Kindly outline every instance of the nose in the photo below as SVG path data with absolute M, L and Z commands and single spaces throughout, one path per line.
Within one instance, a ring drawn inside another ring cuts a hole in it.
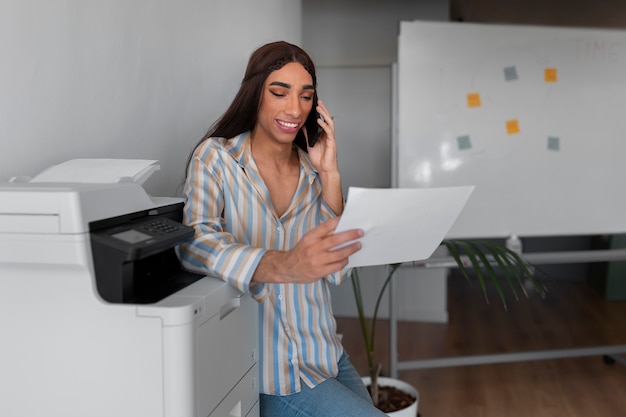
M 302 114 L 302 104 L 298 95 L 299 94 L 290 94 L 288 98 L 285 110 L 286 114 L 292 117 L 297 118 Z

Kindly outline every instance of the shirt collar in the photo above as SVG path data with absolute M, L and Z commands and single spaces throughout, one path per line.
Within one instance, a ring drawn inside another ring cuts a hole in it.
M 245 169 L 250 165 L 251 157 L 250 136 L 250 132 L 247 131 L 226 141 L 225 142 L 224 146 L 226 150 L 237 162 L 241 167 Z M 313 167 L 308 157 L 308 154 L 298 147 L 297 148 L 301 169 L 309 180 L 309 184 L 313 182 L 318 173 Z

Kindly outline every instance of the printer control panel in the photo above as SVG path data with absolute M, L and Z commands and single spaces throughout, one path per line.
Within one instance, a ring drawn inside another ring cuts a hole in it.
M 171 294 L 200 279 L 202 275 L 184 271 L 175 252 L 176 247 L 191 239 L 194 234 L 194 228 L 181 223 L 182 215 L 182 203 L 174 205 L 139 212 L 91 223 L 91 245 L 97 288 L 101 297 L 108 302 L 145 304 L 156 302 Z
M 194 232 L 193 228 L 182 224 L 166 217 L 156 217 L 137 220 L 92 233 L 92 237 L 105 245 L 116 248 L 125 252 L 133 258 L 138 258 L 170 248 L 183 242 L 193 236 Z
M 157 219 L 141 222 L 130 228 L 120 231 L 113 230 L 110 236 L 130 244 L 143 243 L 144 245 L 153 243 L 160 238 L 165 237 L 165 238 L 172 237 L 177 238 L 182 231 L 185 238 L 187 234 L 187 226 L 178 223 L 166 218 L 157 218 Z

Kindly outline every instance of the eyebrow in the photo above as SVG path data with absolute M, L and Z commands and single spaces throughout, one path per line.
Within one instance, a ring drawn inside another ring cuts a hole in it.
M 278 81 L 275 81 L 270 83 L 270 86 L 277 86 L 289 89 L 292 87 L 290 84 Z M 303 86 L 303 90 L 314 90 L 315 88 L 313 85 L 307 84 Z

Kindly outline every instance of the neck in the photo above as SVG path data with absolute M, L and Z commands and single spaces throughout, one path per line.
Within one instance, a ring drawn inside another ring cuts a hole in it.
M 297 153 L 292 143 L 280 143 L 276 141 L 269 140 L 261 135 L 255 134 L 255 132 L 251 132 L 250 141 L 252 154 L 257 162 L 262 161 L 271 162 L 277 166 L 286 165 L 290 165 L 294 163 L 294 156 L 297 162 Z

